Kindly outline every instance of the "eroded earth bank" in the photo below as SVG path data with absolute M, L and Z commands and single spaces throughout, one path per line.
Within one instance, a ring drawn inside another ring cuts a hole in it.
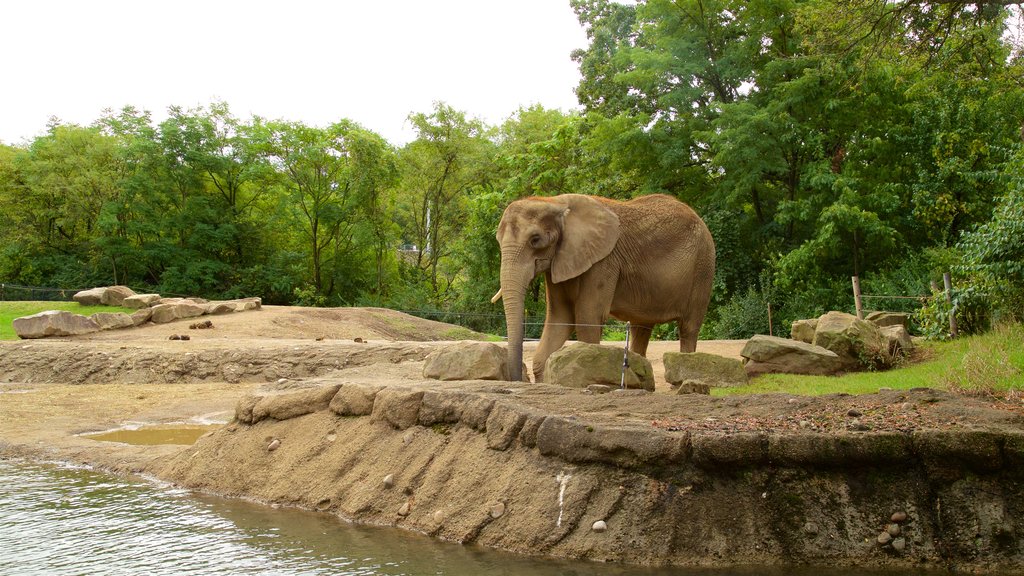
M 1024 417 L 993 404 L 926 389 L 816 398 L 776 395 L 723 398 L 673 394 L 662 381 L 654 394 L 632 391 L 596 395 L 551 385 L 503 382 L 440 382 L 421 378 L 423 361 L 447 328 L 384 315 L 379 328 L 405 333 L 386 335 L 363 323 L 346 324 L 336 313 L 322 322 L 308 311 L 266 309 L 226 320 L 186 342 L 165 340 L 170 332 L 188 329 L 174 324 L 80 338 L 0 343 L 0 455 L 83 462 L 120 473 L 143 473 L 202 491 L 313 509 L 361 522 L 396 526 L 453 541 L 472 542 L 518 552 L 607 561 L 696 566 L 805 564 L 835 566 L 928 567 L 1005 573 L 1021 571 L 1024 559 Z M 137 446 L 90 440 L 79 435 L 136 422 L 156 423 L 227 420 L 192 446 Z M 734 356 L 737 345 L 701 343 L 709 350 Z

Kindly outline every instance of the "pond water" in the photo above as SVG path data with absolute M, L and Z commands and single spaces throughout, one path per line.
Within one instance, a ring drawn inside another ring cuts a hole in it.
M 172 425 L 149 425 L 136 428 L 123 428 L 103 432 L 86 434 L 82 436 L 94 440 L 140 445 L 155 445 L 168 444 L 189 445 L 193 444 L 203 435 L 219 427 L 214 425 L 193 425 L 176 424 Z
M 289 509 L 276 509 L 243 501 L 204 496 L 153 482 L 125 480 L 78 467 L 0 459 L 0 574 L 54 576 L 87 574 L 208 575 L 452 575 L 577 575 L 612 576 L 780 575 L 821 574 L 852 576 L 864 572 L 808 570 L 727 570 L 649 569 L 616 565 L 521 557 L 482 548 L 445 543 L 405 531 L 348 524 L 332 516 Z

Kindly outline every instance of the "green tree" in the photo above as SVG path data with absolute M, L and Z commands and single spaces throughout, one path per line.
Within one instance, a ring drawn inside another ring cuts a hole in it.
M 355 257 L 360 251 L 360 246 L 355 240 L 368 206 L 375 205 L 379 208 L 379 194 L 389 182 L 391 166 L 390 152 L 383 140 L 350 121 L 344 120 L 321 129 L 294 122 L 257 120 L 252 128 L 256 149 L 277 173 L 281 184 L 287 192 L 287 202 L 280 205 L 297 221 L 308 260 L 310 284 L 318 295 L 331 299 L 349 300 L 356 297 L 363 274 Z M 375 214 L 379 224 L 381 215 Z
M 22 256 L 12 255 L 19 263 L 12 279 L 36 283 L 58 279 L 63 286 L 74 286 L 97 281 L 122 281 L 116 260 L 101 261 L 95 243 L 96 223 L 104 204 L 117 196 L 116 142 L 96 129 L 54 122 L 50 126 L 47 134 L 34 140 L 27 148 L 8 155 L 8 178 L 5 188 L 11 208 L 8 212 L 13 239 Z
M 412 270 L 408 271 L 408 283 L 427 282 L 434 306 L 448 302 L 457 295 L 452 291 L 460 270 L 456 258 L 464 228 L 467 198 L 476 190 L 492 188 L 492 158 L 494 146 L 487 125 L 439 101 L 431 113 L 414 113 L 408 118 L 418 133 L 417 139 L 405 146 L 399 153 L 401 180 L 398 190 L 398 207 L 404 245 L 417 247 L 411 253 Z

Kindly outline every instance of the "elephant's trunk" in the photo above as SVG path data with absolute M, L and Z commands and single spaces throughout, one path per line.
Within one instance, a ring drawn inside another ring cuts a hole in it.
M 532 267 L 524 272 L 523 265 L 515 262 L 515 257 L 503 254 L 501 269 L 501 294 L 506 318 L 509 373 L 510 381 L 522 381 L 524 325 L 526 288 L 532 277 Z

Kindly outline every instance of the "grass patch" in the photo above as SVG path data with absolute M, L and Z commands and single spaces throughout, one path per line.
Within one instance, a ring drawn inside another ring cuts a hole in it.
M 13 328 L 13 320 L 17 318 L 31 315 L 48 310 L 65 310 L 70 312 L 87 316 L 99 312 L 124 312 L 130 314 L 136 311 L 128 308 L 101 305 L 95 306 L 84 306 L 72 301 L 6 301 L 0 303 L 0 340 L 17 340 L 18 338 Z
M 1024 387 L 1024 325 L 1002 326 L 988 333 L 944 342 L 926 342 L 920 345 L 913 358 L 903 366 L 883 372 L 863 372 L 837 376 L 810 376 L 779 374 L 764 375 L 753 379 L 747 386 L 724 388 L 712 388 L 712 394 L 718 396 L 780 392 L 802 395 L 819 395 L 837 393 L 863 394 L 876 392 L 881 388 L 900 390 L 922 387 L 928 387 L 975 395 L 988 395 L 1002 398 L 1020 394 Z
M 487 335 L 483 335 L 467 328 L 463 327 L 455 327 L 445 331 L 442 335 L 442 339 L 447 340 L 481 340 L 488 341 Z

